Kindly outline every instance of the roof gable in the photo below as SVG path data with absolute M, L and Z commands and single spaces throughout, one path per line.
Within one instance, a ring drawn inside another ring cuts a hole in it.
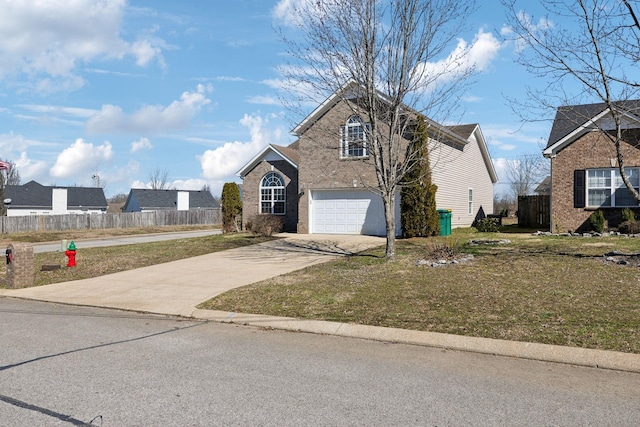
M 498 177 L 482 132 L 479 124 L 463 124 L 465 125 L 446 126 L 449 130 L 465 140 L 469 142 L 473 136 L 478 146 L 491 180 L 494 184 L 498 181 Z
M 611 116 L 610 111 L 605 103 L 588 104 L 558 107 L 550 133 L 547 145 L 543 152 L 546 157 L 551 157 L 564 148 L 586 133 L 594 130 L 607 129 L 611 126 Z M 622 115 L 626 122 L 625 126 L 636 128 L 640 127 L 640 100 L 634 100 L 630 101 L 623 101 L 615 103 L 614 107 Z
M 362 86 L 351 80 L 334 92 L 330 96 L 295 127 L 292 132 L 297 136 L 301 136 L 323 116 L 340 102 L 344 100 L 353 100 L 363 96 Z M 469 140 L 450 130 L 450 128 L 442 125 L 423 115 L 426 123 L 436 131 L 432 132 L 435 140 L 445 139 L 453 143 L 465 145 Z M 417 117 L 420 113 L 407 106 L 403 105 L 405 111 Z M 387 99 L 383 93 L 378 91 L 378 98 L 385 102 Z
M 282 160 L 287 162 L 297 170 L 298 168 L 299 157 L 298 146 L 298 140 L 287 147 L 271 144 L 267 146 L 263 149 L 239 170 L 236 175 L 243 178 L 260 163 L 263 161 L 277 161 Z

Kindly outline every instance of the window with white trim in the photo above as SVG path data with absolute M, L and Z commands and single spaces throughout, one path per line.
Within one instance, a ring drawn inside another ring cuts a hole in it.
M 468 213 L 469 215 L 473 215 L 473 190 L 474 189 L 470 188 L 468 190 Z
M 592 207 L 635 207 L 639 204 L 632 195 L 624 183 L 617 168 L 603 168 L 599 169 L 587 169 L 586 186 L 587 206 Z M 640 168 L 625 168 L 625 172 L 635 190 L 640 191 Z
M 278 174 L 274 172 L 270 172 L 263 177 L 260 186 L 260 214 L 268 214 L 285 215 L 285 186 L 284 179 Z
M 364 125 L 360 116 L 351 116 L 348 120 L 346 124 L 341 127 L 341 158 L 356 158 L 367 157 L 369 154 L 367 141 L 369 129 L 369 124 Z

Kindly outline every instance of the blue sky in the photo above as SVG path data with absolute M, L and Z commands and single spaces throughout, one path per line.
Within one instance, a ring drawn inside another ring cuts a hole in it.
M 97 173 L 108 197 L 146 186 L 153 169 L 168 170 L 171 185 L 179 189 L 199 189 L 207 183 L 218 197 L 224 182 L 240 180 L 234 173 L 268 143 L 286 145 L 292 142 L 293 117 L 278 101 L 280 75 L 277 68 L 284 63 L 282 45 L 273 27 L 286 24 L 286 9 L 298 0 L 183 0 L 50 0 L 43 2 L 0 0 L 0 158 L 16 162 L 23 183 L 34 180 L 46 185 L 93 185 Z M 506 160 L 525 154 L 539 153 L 548 136 L 551 122 L 521 125 L 504 98 L 524 96 L 524 84 L 537 84 L 515 61 L 514 45 L 500 40 L 505 18 L 498 0 L 481 1 L 478 12 L 469 17 L 470 32 L 460 35 L 460 40 L 474 46 L 472 60 L 480 71 L 461 104 L 462 123 L 480 123 L 500 177 Z

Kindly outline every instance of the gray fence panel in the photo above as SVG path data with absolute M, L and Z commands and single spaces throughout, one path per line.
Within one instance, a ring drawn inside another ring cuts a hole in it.
M 109 229 L 132 228 L 183 225 L 221 225 L 221 209 L 200 209 L 188 211 L 160 211 L 106 214 L 80 214 L 58 215 L 38 215 L 7 217 L 0 217 L 0 230 L 2 234 L 25 232 L 59 231 L 93 229 Z

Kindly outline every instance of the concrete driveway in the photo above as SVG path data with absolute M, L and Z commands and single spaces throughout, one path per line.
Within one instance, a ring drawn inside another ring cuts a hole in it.
M 342 256 L 350 255 L 372 247 L 384 245 L 384 238 L 368 236 L 346 235 L 307 235 L 283 234 L 283 239 L 137 269 L 94 278 L 60 283 L 44 286 L 13 290 L 0 290 L 0 295 L 60 303 L 122 309 L 171 315 L 192 316 L 198 304 L 231 289 L 247 285 Z

